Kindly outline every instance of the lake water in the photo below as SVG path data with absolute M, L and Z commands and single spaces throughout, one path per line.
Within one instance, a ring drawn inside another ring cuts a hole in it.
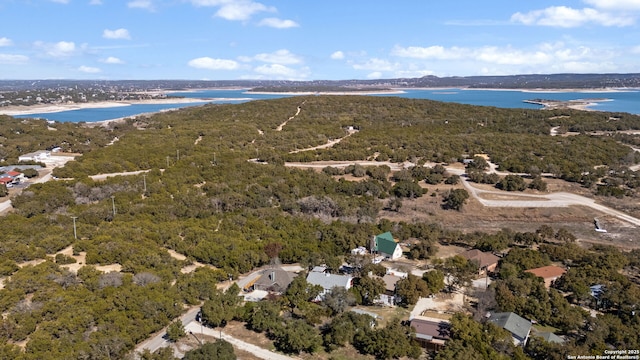
M 537 91 L 533 92 L 513 90 L 479 90 L 457 89 L 410 89 L 398 94 L 382 94 L 373 96 L 392 96 L 416 99 L 427 99 L 439 101 L 485 106 L 491 106 L 503 108 L 517 108 L 540 109 L 539 105 L 524 103 L 524 100 L 538 99 L 557 100 L 608 99 L 609 101 L 599 102 L 590 108 L 595 110 L 617 112 L 626 112 L 640 115 L 640 89 L 610 92 Z M 208 103 L 240 103 L 254 100 L 279 98 L 293 96 L 284 94 L 256 94 L 241 90 L 199 90 L 191 92 L 169 93 L 169 95 L 198 99 L 203 99 L 203 102 L 166 104 L 141 104 L 104 108 L 79 109 L 54 113 L 37 113 L 26 115 L 14 116 L 20 118 L 43 118 L 63 122 L 93 122 L 126 117 L 178 108 L 202 105 Z

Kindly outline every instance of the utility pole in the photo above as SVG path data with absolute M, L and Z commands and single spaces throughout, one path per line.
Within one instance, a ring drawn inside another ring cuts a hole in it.
M 179 150 L 180 149 L 176 150 L 177 157 L 177 161 L 179 161 L 180 157 Z
M 146 180 L 146 174 L 143 173 L 142 176 L 143 174 L 143 190 L 145 195 L 147 191 Z
M 166 159 L 166 167 L 168 170 L 169 164 L 169 156 L 167 156 Z
M 114 218 L 116 214 L 115 201 L 115 196 L 112 195 L 111 197 L 112 201 L 112 206 L 113 214 Z
M 76 221 L 77 217 L 75 216 L 70 217 L 73 219 L 73 225 L 74 235 L 74 239 L 77 239 Z

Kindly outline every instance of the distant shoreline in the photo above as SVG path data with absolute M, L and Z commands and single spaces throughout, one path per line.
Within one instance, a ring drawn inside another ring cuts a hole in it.
M 116 101 L 108 101 L 77 103 L 29 105 L 13 105 L 0 108 L 0 115 L 21 116 L 69 111 L 85 109 L 120 107 L 143 104 L 189 104 L 230 100 L 226 98 L 188 98 L 178 97 L 174 98 Z M 388 90 L 365 91 L 351 91 L 341 92 L 337 91 L 303 92 L 250 92 L 251 94 L 270 95 L 289 95 L 293 96 L 308 95 L 354 95 L 358 96 L 371 95 L 392 95 L 405 93 L 409 90 L 444 90 L 469 91 L 515 91 L 535 93 L 572 92 L 580 93 L 631 92 L 639 90 L 637 89 L 611 88 L 601 89 L 510 89 L 451 87 L 405 88 L 395 87 Z M 568 108 L 586 111 L 599 111 L 590 107 L 612 99 L 583 99 L 561 102 L 533 99 L 524 102 L 540 105 L 543 110 L 562 108 Z M 159 94 L 176 93 L 189 93 L 201 91 L 250 90 L 249 88 L 214 88 L 212 89 L 191 89 L 154 91 Z M 89 124 L 102 125 L 125 119 L 119 118 L 87 122 Z M 159 111 L 132 115 L 125 118 L 134 118 L 142 115 L 146 116 L 165 111 L 178 109 L 179 107 Z M 241 98 L 237 100 L 245 100 Z
M 143 104 L 185 104 L 210 101 L 214 101 L 216 99 L 196 98 L 166 98 L 164 99 L 134 100 L 122 101 L 107 101 L 78 103 L 56 104 L 31 105 L 29 106 L 13 105 L 0 108 L 0 114 L 12 116 L 19 115 L 27 115 L 45 113 L 54 113 L 84 109 L 103 108 L 120 107 Z

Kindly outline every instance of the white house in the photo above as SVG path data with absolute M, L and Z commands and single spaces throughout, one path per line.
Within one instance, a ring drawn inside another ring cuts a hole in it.
M 321 272 L 310 271 L 307 277 L 307 283 L 314 285 L 320 285 L 323 289 L 322 293 L 314 300 L 319 301 L 323 299 L 325 294 L 331 291 L 335 287 L 339 287 L 343 288 L 347 290 L 352 287 L 352 282 L 353 278 L 349 275 L 339 275 Z
M 402 249 L 398 243 L 395 240 L 390 232 L 386 232 L 381 234 L 377 235 L 373 238 L 371 247 L 372 253 L 376 252 L 380 255 L 393 260 L 402 257 Z

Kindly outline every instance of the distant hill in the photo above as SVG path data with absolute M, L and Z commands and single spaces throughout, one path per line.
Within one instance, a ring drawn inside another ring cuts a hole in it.
M 534 74 L 526 75 L 447 77 L 427 76 L 419 78 L 407 78 L 364 80 L 323 80 L 301 81 L 266 80 L 117 80 L 113 81 L 97 80 L 0 80 L 0 92 L 27 91 L 64 88 L 78 90 L 83 89 L 102 90 L 108 92 L 124 92 L 158 90 L 173 90 L 219 88 L 258 88 L 262 91 L 325 91 L 329 88 L 333 91 L 376 90 L 398 87 L 409 88 L 427 88 L 450 87 L 517 89 L 572 89 L 640 87 L 640 73 L 633 74 Z

